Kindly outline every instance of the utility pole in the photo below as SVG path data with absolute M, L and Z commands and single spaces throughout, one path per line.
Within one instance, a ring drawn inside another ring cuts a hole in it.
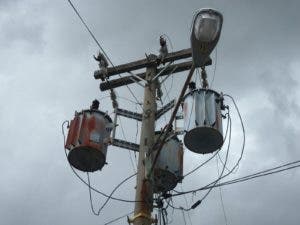
M 154 190 L 154 173 L 155 175 L 155 182 L 160 177 L 154 172 L 156 163 L 170 131 L 180 105 L 189 83 L 193 75 L 195 68 L 202 67 L 203 88 L 209 87 L 206 80 L 205 66 L 211 65 L 212 61 L 209 56 L 219 40 L 223 19 L 222 14 L 212 9 L 201 9 L 194 17 L 193 26 L 191 34 L 191 48 L 169 53 L 167 47 L 165 39 L 161 36 L 160 39 L 160 48 L 158 56 L 151 54 L 143 59 L 117 66 L 114 66 L 109 59 L 112 66 L 108 68 L 107 56 L 103 49 L 70 0 L 69 2 L 71 6 L 92 37 L 103 52 L 99 52 L 98 57 L 93 56 L 99 63 L 100 70 L 94 72 L 94 78 L 104 81 L 100 84 L 100 91 L 111 90 L 111 97 L 115 114 L 114 123 L 115 128 L 110 143 L 115 146 L 139 152 L 138 167 L 135 200 L 134 217 L 127 220 L 134 225 L 150 225 L 158 221 L 150 216 L 153 209 L 153 190 L 157 192 L 165 192 L 165 190 Z M 142 113 L 131 112 L 127 110 L 119 108 L 113 88 L 124 86 L 134 83 L 141 85 L 144 89 L 144 97 Z M 157 111 L 156 98 L 163 96 L 159 86 L 170 76 L 190 69 L 190 71 L 175 107 L 174 101 L 170 102 Z M 116 121 L 118 115 L 124 116 L 138 121 L 142 121 L 140 144 L 132 143 L 115 138 Z M 155 141 L 155 122 L 162 115 L 174 107 L 174 110 L 167 126 L 161 131 L 161 135 Z M 78 138 L 79 147 L 90 147 L 100 153 L 104 145 L 108 144 L 98 140 L 101 145 L 96 147 L 90 143 L 91 139 L 87 139 L 87 144 L 82 145 Z M 119 79 L 109 80 L 110 76 L 129 72 L 130 76 L 120 77 Z M 132 71 L 141 69 L 146 67 L 146 72 L 135 74 Z M 190 57 L 194 59 L 188 61 L 175 64 L 174 61 L 191 58 Z M 71 132 L 78 132 L 79 126 L 74 126 Z M 177 176 L 175 186 L 181 179 L 181 175 Z M 105 152 L 102 156 L 105 163 L 106 153 L 106 148 Z M 87 172 L 88 168 L 82 168 L 82 171 Z M 163 204 L 157 204 L 157 207 L 163 207 Z M 165 76 L 161 81 L 157 78 Z M 156 68 L 162 63 L 162 68 Z M 81 160 L 81 155 L 79 155 L 77 160 Z M 108 115 L 109 124 L 112 122 Z M 154 150 L 157 151 L 154 157 Z M 85 159 L 83 159 L 84 164 L 86 164 Z M 178 175 L 176 171 L 167 171 L 174 172 Z M 104 124 L 99 122 L 101 126 Z
M 144 87 L 144 97 L 142 113 L 137 113 L 122 109 L 117 108 L 115 112 L 118 116 L 122 116 L 140 121 L 142 122 L 140 140 L 140 144 L 131 143 L 126 141 L 117 139 L 113 136 L 112 145 L 134 151 L 139 152 L 139 157 L 138 161 L 137 174 L 134 215 L 132 218 L 128 218 L 128 222 L 134 225 L 149 225 L 157 223 L 157 219 L 150 216 L 153 209 L 153 189 L 154 185 L 153 172 L 154 167 L 153 158 L 159 156 L 153 154 L 153 148 L 155 144 L 155 122 L 162 115 L 175 106 L 174 100 L 164 106 L 159 110 L 157 110 L 156 99 L 157 84 L 159 84 L 158 78 L 166 77 L 160 83 L 170 76 L 183 71 L 190 70 L 189 78 L 193 75 L 194 68 L 191 61 L 176 63 L 172 65 L 170 64 L 176 61 L 192 57 L 191 49 L 184 49 L 179 51 L 170 53 L 164 58 L 164 62 L 168 64 L 161 68 L 157 68 L 158 64 L 156 55 L 150 54 L 144 59 L 108 68 L 106 73 L 102 74 L 99 70 L 94 73 L 95 79 L 109 78 L 112 76 L 123 73 L 129 73 L 129 76 L 125 76 L 112 80 L 103 81 L 100 85 L 101 91 L 104 91 L 134 83 L 136 83 Z M 145 72 L 138 74 L 131 73 L 132 71 L 141 69 L 146 68 Z M 212 60 L 208 57 L 204 66 L 212 65 Z M 159 150 L 161 150 L 162 143 L 159 143 L 160 147 Z M 176 107 L 178 110 L 179 100 Z M 181 95 L 184 95 L 184 89 Z M 173 112 L 174 116 L 177 113 Z
M 146 75 L 145 79 L 147 82 L 145 86 L 144 91 L 143 111 L 141 132 L 138 163 L 137 182 L 135 200 L 136 200 L 134 212 L 134 216 L 130 221 L 135 225 L 150 225 L 153 221 L 151 215 L 153 204 L 153 181 L 152 176 L 147 177 L 148 172 L 151 167 L 151 162 L 150 153 L 151 149 L 154 144 L 155 124 L 155 116 L 157 107 L 156 104 L 156 83 L 153 79 L 156 74 L 156 66 L 154 65 L 146 68 Z

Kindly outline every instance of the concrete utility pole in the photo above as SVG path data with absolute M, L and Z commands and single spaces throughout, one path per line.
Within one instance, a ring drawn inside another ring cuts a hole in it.
M 143 114 L 141 132 L 139 152 L 138 167 L 136 194 L 135 199 L 137 202 L 135 203 L 134 216 L 132 219 L 133 225 L 150 225 L 153 221 L 151 215 L 153 204 L 153 181 L 152 176 L 146 177 L 151 167 L 150 150 L 154 144 L 155 124 L 155 116 L 157 107 L 156 104 L 156 83 L 152 79 L 156 74 L 156 65 L 151 67 L 147 67 L 146 73 L 146 77 L 147 83 L 144 90 Z

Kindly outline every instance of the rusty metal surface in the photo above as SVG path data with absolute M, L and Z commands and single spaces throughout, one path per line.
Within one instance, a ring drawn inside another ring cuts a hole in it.
M 76 114 L 74 119 L 72 120 L 71 121 L 68 135 L 65 147 L 66 148 L 70 150 L 73 147 L 71 146 L 75 146 L 76 139 L 78 138 L 78 134 L 79 128 L 78 130 L 80 123 L 80 119 L 78 115 Z
M 213 152 L 220 148 L 223 144 L 223 130 L 222 123 L 221 104 L 219 100 L 220 96 L 217 92 L 209 89 L 198 89 L 189 93 L 185 96 L 183 109 L 184 113 L 184 125 L 186 133 L 184 137 L 184 143 L 187 148 L 192 151 L 196 153 L 204 154 Z
M 111 120 L 107 115 L 100 111 L 96 110 L 86 110 L 75 114 L 75 118 L 71 122 L 68 134 L 66 148 L 70 150 L 68 155 L 68 159 L 71 165 L 80 170 L 86 172 L 92 172 L 100 169 L 104 166 L 106 159 L 107 147 L 109 140 L 111 131 L 113 126 Z
M 166 143 L 164 144 L 159 156 L 156 164 L 154 168 L 154 193 L 165 192 L 171 190 L 175 188 L 178 182 L 180 182 L 182 178 L 183 166 L 183 147 L 181 143 L 175 135 L 173 138 L 168 139 Z M 155 137 L 158 138 L 159 134 L 158 132 Z

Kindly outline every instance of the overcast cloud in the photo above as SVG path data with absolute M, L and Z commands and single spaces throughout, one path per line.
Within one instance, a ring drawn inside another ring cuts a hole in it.
M 133 208 L 132 204 L 111 201 L 98 217 L 94 216 L 90 209 L 88 190 L 72 173 L 64 155 L 61 127 L 62 121 L 72 119 L 74 112 L 88 107 L 93 99 L 105 97 L 109 93 L 100 93 L 99 82 L 92 77 L 97 65 L 92 56 L 99 50 L 66 1 L 15 0 L 11 1 L 0 0 L 0 153 L 1 184 L 0 189 L 0 224 L 61 225 L 102 224 L 111 219 L 130 212 Z M 244 119 L 247 136 L 245 154 L 237 172 L 231 178 L 247 175 L 261 169 L 266 169 L 283 163 L 300 159 L 299 146 L 300 125 L 298 118 L 300 114 L 299 92 L 300 54 L 299 48 L 300 32 L 300 2 L 296 0 L 230 1 L 215 0 L 189 1 L 167 0 L 163 1 L 105 0 L 74 0 L 74 4 L 79 10 L 114 63 L 119 64 L 142 58 L 145 53 L 157 53 L 159 48 L 158 41 L 159 35 L 166 34 L 170 37 L 174 51 L 189 47 L 189 29 L 194 12 L 199 8 L 210 7 L 218 9 L 224 16 L 223 30 L 217 49 L 216 75 L 213 89 L 231 94 L 236 100 Z M 298 225 L 300 220 L 299 168 L 291 171 L 221 188 L 229 225 L 279 225 L 283 224 Z M 108 165 L 91 176 L 93 185 L 107 193 L 125 177 L 133 173 L 128 151 L 109 146 L 107 158 Z M 204 224 L 225 224 L 220 200 L 219 189 L 215 189 L 201 205 L 190 213 L 192 223 L 186 218 L 189 225 Z M 189 189 L 202 186 L 213 180 L 217 175 L 216 163 L 214 159 L 209 165 L 183 181 L 182 188 Z M 233 165 L 240 152 L 241 134 L 238 118 L 232 107 L 233 117 L 233 137 L 229 163 Z M 185 150 L 185 172 L 190 170 L 205 160 L 208 156 L 197 155 Z M 127 140 L 135 142 L 136 122 L 122 118 Z M 115 196 L 134 199 L 134 178 L 117 192 Z M 175 74 L 170 97 L 176 98 L 187 73 Z M 169 220 L 175 225 L 184 224 L 182 213 L 169 211 Z M 120 99 L 120 107 L 134 111 L 139 110 L 136 105 Z M 109 97 L 101 101 L 102 110 L 112 113 Z M 118 95 L 132 98 L 127 89 L 123 87 L 116 90 Z M 142 99 L 143 91 L 138 85 L 130 85 L 138 97 Z M 186 196 L 189 204 L 201 198 L 202 192 L 194 196 Z M 174 199 L 174 205 L 185 206 L 185 198 Z M 106 200 L 94 193 L 95 206 Z M 211 81 L 214 69 L 214 64 L 207 70 Z M 119 128 L 116 135 L 120 138 L 124 138 Z M 163 118 L 157 125 L 158 130 L 164 123 Z M 216 55 L 214 51 L 211 58 L 216 62 Z M 128 223 L 124 219 L 114 224 Z M 170 78 L 166 84 L 169 88 L 172 82 Z M 87 175 L 80 173 L 85 180 Z M 176 189 L 181 190 L 180 184 Z

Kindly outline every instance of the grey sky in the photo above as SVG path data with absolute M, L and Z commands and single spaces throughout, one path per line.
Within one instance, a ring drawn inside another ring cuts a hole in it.
M 99 50 L 66 1 L 55 0 L 51 1 L 25 0 L 6 1 L 0 0 L 0 133 L 1 147 L 0 168 L 1 174 L 0 197 L 0 212 L 1 224 L 58 225 L 102 224 L 110 219 L 131 211 L 134 205 L 112 201 L 99 217 L 93 216 L 89 207 L 88 190 L 72 173 L 64 156 L 61 122 L 72 119 L 74 111 L 89 107 L 91 100 L 108 95 L 99 91 L 99 81 L 94 80 L 93 73 L 98 67 L 92 56 Z M 234 178 L 300 158 L 298 142 L 300 133 L 298 118 L 300 111 L 299 92 L 300 53 L 299 49 L 300 31 L 299 0 L 229 1 L 180 1 L 176 0 L 154 1 L 119 1 L 73 0 L 75 4 L 115 64 L 124 63 L 144 57 L 144 53 L 158 53 L 158 36 L 165 33 L 170 37 L 175 51 L 189 47 L 189 31 L 193 14 L 198 8 L 209 7 L 218 9 L 224 16 L 223 30 L 217 49 L 216 77 L 213 86 L 215 90 L 231 94 L 235 97 L 244 119 L 247 136 L 245 155 L 237 173 L 230 177 Z M 283 224 L 298 225 L 300 220 L 299 169 L 221 188 L 229 225 L 245 224 L 272 225 Z M 92 184 L 107 193 L 125 177 L 133 173 L 128 151 L 110 146 L 107 157 L 108 165 L 100 172 L 93 174 Z M 190 213 L 192 224 L 225 224 L 220 201 L 219 190 L 215 189 L 199 207 Z M 209 165 L 185 180 L 182 185 L 183 190 L 202 186 L 217 177 L 216 164 L 214 159 Z M 233 111 L 233 143 L 230 154 L 230 166 L 234 163 L 240 151 L 241 134 L 237 116 Z M 185 151 L 185 171 L 190 170 L 208 157 Z M 122 118 L 127 140 L 135 141 L 136 123 Z M 123 186 L 115 195 L 134 199 L 134 179 Z M 176 97 L 187 73 L 175 74 L 170 96 Z M 182 213 L 169 211 L 169 215 L 175 225 L 183 224 Z M 136 111 L 136 104 L 120 100 L 121 107 Z M 107 97 L 100 103 L 109 113 L 113 110 Z M 137 96 L 142 99 L 142 89 L 136 85 L 130 85 Z M 127 88 L 119 88 L 117 94 L 131 98 Z M 173 204 L 186 206 L 184 198 L 177 198 Z M 104 201 L 102 197 L 95 194 L 95 206 Z M 209 81 L 213 76 L 214 65 L 208 69 Z M 202 194 L 198 193 L 194 200 L 201 198 Z M 187 196 L 187 200 L 191 204 L 192 196 Z M 124 219 L 114 224 L 125 224 Z M 211 55 L 215 63 L 215 51 Z M 119 129 L 117 136 L 123 138 Z M 171 78 L 166 85 L 171 86 Z

